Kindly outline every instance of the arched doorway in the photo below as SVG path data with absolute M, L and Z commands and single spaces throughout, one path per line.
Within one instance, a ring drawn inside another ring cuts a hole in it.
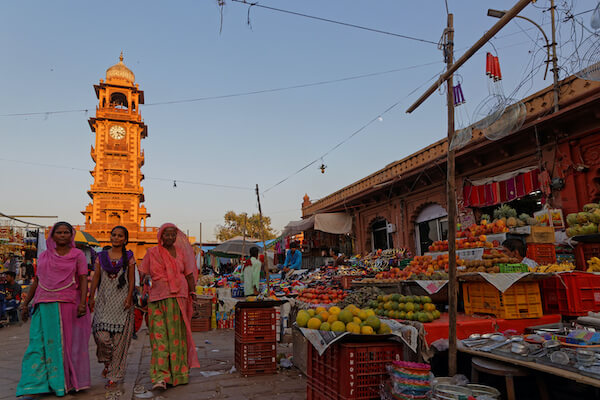
M 415 221 L 415 241 L 417 254 L 422 255 L 428 251 L 428 247 L 435 241 L 442 240 L 446 240 L 448 236 L 448 228 L 447 213 L 445 209 L 438 204 L 430 204 L 421 211 Z
M 383 250 L 393 248 L 393 238 L 391 233 L 388 233 L 388 221 L 384 218 L 380 217 L 372 221 L 370 226 L 371 234 L 372 251 L 375 251 L 379 249 Z

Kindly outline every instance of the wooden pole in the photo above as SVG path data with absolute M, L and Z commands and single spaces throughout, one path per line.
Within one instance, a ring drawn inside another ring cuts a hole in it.
M 554 112 L 557 112 L 559 109 L 559 97 L 558 70 L 556 48 L 556 35 L 555 12 L 555 4 L 554 0 L 551 0 L 551 17 L 552 39 L 552 44 L 551 42 L 552 50 L 552 61 L 553 65 L 552 72 L 553 70 L 554 98 Z
M 264 266 L 266 274 L 267 294 L 269 291 L 270 282 L 269 275 L 270 273 L 265 238 L 264 226 L 263 222 L 262 211 L 259 192 L 259 187 L 256 183 L 256 192 L 258 204 L 259 214 L 259 221 L 261 233 L 261 239 L 263 244 L 264 262 Z
M 245 256 L 246 238 L 247 219 L 247 213 L 244 213 L 243 233 L 242 255 L 242 258 L 246 257 Z
M 503 17 L 488 31 L 469 49 L 453 64 L 451 68 L 446 71 L 416 102 L 407 109 L 406 113 L 411 113 L 417 108 L 432 94 L 436 91 L 438 87 L 442 84 L 460 67 L 482 47 L 495 35 L 512 19 L 532 1 L 530 0 L 520 0 L 518 3 L 505 13 Z
M 455 170 L 455 151 L 449 149 L 455 132 L 454 119 L 454 104 L 453 81 L 453 74 L 449 74 L 447 81 L 447 99 L 448 137 L 447 168 L 447 201 L 448 223 L 449 287 L 449 351 L 448 362 L 449 376 L 454 376 L 457 371 L 457 353 L 456 330 L 458 286 L 456 264 L 456 203 Z M 447 19 L 447 25 L 444 52 L 448 71 L 452 69 L 454 44 L 453 14 L 448 14 Z

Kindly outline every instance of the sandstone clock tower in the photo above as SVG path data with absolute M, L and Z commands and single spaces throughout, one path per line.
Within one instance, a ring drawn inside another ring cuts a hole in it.
M 144 196 L 141 181 L 145 178 L 140 169 L 144 164 L 144 152 L 141 148 L 141 140 L 147 137 L 147 127 L 143 122 L 139 110 L 139 105 L 144 103 L 144 93 L 135 82 L 135 75 L 123 63 L 122 52 L 119 62 L 106 70 L 106 81 L 101 79 L 99 84 L 93 86 L 99 102 L 96 111 L 96 115 L 88 121 L 91 129 L 95 134 L 95 146 L 91 146 L 91 157 L 96 164 L 94 169 L 90 172 L 94 179 L 88 193 L 92 200 L 82 213 L 85 217 L 85 231 L 93 235 L 103 246 L 110 243 L 110 230 L 117 225 L 124 225 L 129 231 L 129 248 L 135 252 L 136 258 L 142 258 L 147 248 L 156 244 L 157 228 L 146 227 L 146 220 L 150 215 L 143 204 Z

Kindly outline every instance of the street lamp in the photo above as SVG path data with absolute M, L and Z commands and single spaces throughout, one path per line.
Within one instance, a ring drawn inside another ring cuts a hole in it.
M 526 17 L 521 16 L 516 14 L 516 17 L 527 21 L 531 23 L 537 27 L 542 34 L 546 42 L 547 55 L 546 66 L 544 77 L 544 81 L 546 79 L 548 68 L 549 63 L 551 62 L 550 51 L 551 46 L 548 40 L 547 36 L 541 26 L 534 21 Z M 487 15 L 491 17 L 498 18 L 502 18 L 506 13 L 506 11 L 497 10 L 493 9 L 488 9 Z

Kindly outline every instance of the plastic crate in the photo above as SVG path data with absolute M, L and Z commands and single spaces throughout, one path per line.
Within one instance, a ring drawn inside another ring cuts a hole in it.
M 536 318 L 543 316 L 541 297 L 538 282 L 518 282 L 502 293 L 492 285 L 486 282 L 466 282 L 462 284 L 465 313 L 469 315 L 476 313 L 493 314 L 498 318 L 507 319 Z
M 569 273 L 562 273 L 542 281 L 542 292 L 545 312 L 570 316 L 585 316 L 590 311 L 596 312 L 600 311 L 600 275 L 582 272 L 573 272 Z
M 541 265 L 545 265 L 552 264 L 556 263 L 556 250 L 554 244 L 546 244 L 528 243 L 526 256 Z
M 192 332 L 205 332 L 211 330 L 211 322 L 210 317 L 206 318 L 195 318 L 191 319 L 191 328 Z
M 388 373 L 386 367 L 394 361 L 401 360 L 403 352 L 402 344 L 397 342 L 377 342 L 373 343 L 336 343 L 330 346 L 321 357 L 312 345 L 308 345 L 307 388 L 307 398 L 318 399 L 361 400 L 380 398 L 379 391 L 380 385 L 388 379 Z
M 577 269 L 582 270 L 587 270 L 588 266 L 587 261 L 593 257 L 600 257 L 600 243 L 578 243 L 575 248 L 575 253 L 576 263 Z
M 243 341 L 262 341 L 269 340 L 274 342 L 276 339 L 276 312 L 274 307 L 269 308 L 236 308 L 235 313 L 235 334 Z
M 205 318 L 210 318 L 212 314 L 212 298 L 203 296 L 195 296 L 192 303 L 193 309 L 193 313 L 192 318 L 204 319 Z
M 499 264 L 500 273 L 516 273 L 529 272 L 529 268 L 527 265 L 523 264 Z
M 235 339 L 235 367 L 240 373 L 245 376 L 265 374 L 271 374 L 275 373 L 277 368 L 276 359 L 276 342 L 250 343 L 243 343 Z

